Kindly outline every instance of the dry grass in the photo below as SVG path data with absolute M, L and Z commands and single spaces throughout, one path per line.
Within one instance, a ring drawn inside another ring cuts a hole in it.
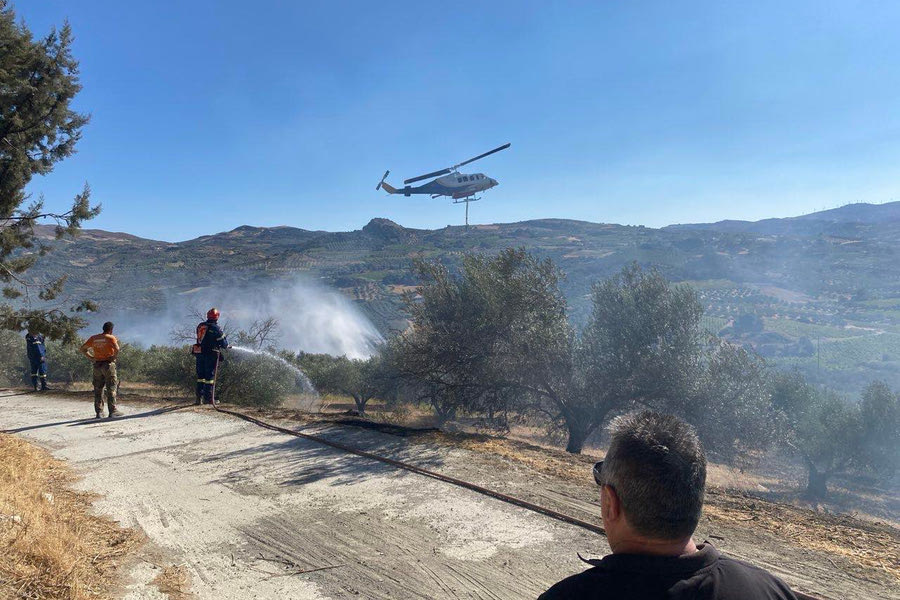
M 190 590 L 190 576 L 188 571 L 184 566 L 178 565 L 173 565 L 164 568 L 152 582 L 160 591 L 165 594 L 172 600 L 186 600 L 191 598 Z
M 703 513 L 712 520 L 727 524 L 765 530 L 791 542 L 796 546 L 826 553 L 844 559 L 845 570 L 859 578 L 883 584 L 900 585 L 900 531 L 888 524 L 863 521 L 848 515 L 823 513 L 790 504 L 772 502 L 752 496 L 719 489 L 710 489 L 708 493 Z
M 66 466 L 43 450 L 11 435 L 0 434 L 0 549 L 0 597 L 64 599 L 75 600 L 104 597 L 112 584 L 115 570 L 122 558 L 139 545 L 141 537 L 135 531 L 120 528 L 116 522 L 90 514 L 92 495 L 72 490 L 70 486 L 74 478 Z
M 434 435 L 436 442 L 459 447 L 476 452 L 495 455 L 524 465 L 542 474 L 559 479 L 580 483 L 593 480 L 591 470 L 594 463 L 602 457 L 604 453 L 597 455 L 574 455 L 560 450 L 550 449 L 518 440 L 466 434 L 452 435 L 439 433 Z

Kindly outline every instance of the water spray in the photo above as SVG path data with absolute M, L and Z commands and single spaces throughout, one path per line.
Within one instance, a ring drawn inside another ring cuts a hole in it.
M 261 356 L 275 360 L 289 369 L 294 374 L 299 385 L 303 393 L 312 396 L 316 399 L 320 398 L 318 392 L 306 374 L 299 368 L 282 357 L 267 351 L 232 345 L 229 349 L 254 355 Z

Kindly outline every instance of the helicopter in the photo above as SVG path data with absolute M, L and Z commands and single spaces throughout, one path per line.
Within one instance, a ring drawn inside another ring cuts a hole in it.
M 434 198 L 442 196 L 447 196 L 453 199 L 455 204 L 466 203 L 466 226 L 468 226 L 468 204 L 481 199 L 475 195 L 499 185 L 498 181 L 481 173 L 465 174 L 459 172 L 458 168 L 510 147 L 510 142 L 489 151 L 450 167 L 405 180 L 403 188 L 395 188 L 385 181 L 390 172 L 386 171 L 375 190 L 383 189 L 390 194 L 401 194 L 408 197 L 415 194 L 427 194 Z M 412 187 L 408 184 L 432 178 L 437 178 L 420 186 Z

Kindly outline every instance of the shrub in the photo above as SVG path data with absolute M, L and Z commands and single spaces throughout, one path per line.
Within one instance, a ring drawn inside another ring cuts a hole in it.
M 279 405 L 287 395 L 297 391 L 297 375 L 292 368 L 273 357 L 265 354 L 242 354 L 229 355 L 226 362 L 220 365 L 217 378 L 216 395 L 218 400 L 240 405 L 269 407 Z
M 29 364 L 27 360 L 25 343 L 23 337 L 13 332 L 0 330 L 0 347 L 4 348 L 0 356 L 0 384 L 11 386 L 18 386 L 28 381 Z
M 147 366 L 147 350 L 138 346 L 131 344 L 123 343 L 120 348 L 120 352 L 116 362 L 119 379 L 123 381 L 130 382 L 147 381 L 148 379 L 146 368 Z
M 152 346 L 143 353 L 144 366 L 143 372 L 147 382 L 162 386 L 176 388 L 182 390 L 186 393 L 193 395 L 196 381 L 195 360 L 188 347 Z
M 92 378 L 92 363 L 78 351 L 82 340 L 76 340 L 76 342 L 68 344 L 50 341 L 46 342 L 47 352 L 47 369 L 49 381 L 70 384 L 74 382 L 89 382 Z

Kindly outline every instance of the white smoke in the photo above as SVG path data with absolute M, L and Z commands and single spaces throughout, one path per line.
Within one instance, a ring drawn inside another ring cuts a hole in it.
M 279 346 L 294 351 L 331 354 L 337 356 L 345 355 L 349 358 L 366 358 L 372 354 L 376 345 L 382 341 L 382 336 L 366 317 L 342 294 L 318 284 L 305 280 L 291 283 L 277 282 L 259 288 L 229 291 L 214 297 L 203 293 L 204 299 L 200 304 L 218 307 L 227 320 L 230 329 L 245 329 L 255 320 L 275 317 L 279 324 Z
M 383 338 L 374 326 L 349 299 L 337 291 L 309 279 L 298 279 L 291 281 L 244 281 L 186 291 L 172 296 L 157 314 L 137 316 L 133 314 L 121 313 L 115 316 L 116 334 L 125 341 L 145 345 L 173 343 L 170 336 L 172 329 L 196 326 L 193 313 L 215 307 L 221 311 L 221 319 L 231 336 L 239 330 L 246 330 L 255 321 L 274 317 L 278 322 L 277 347 L 295 352 L 324 353 L 352 358 L 365 358 L 371 355 Z

